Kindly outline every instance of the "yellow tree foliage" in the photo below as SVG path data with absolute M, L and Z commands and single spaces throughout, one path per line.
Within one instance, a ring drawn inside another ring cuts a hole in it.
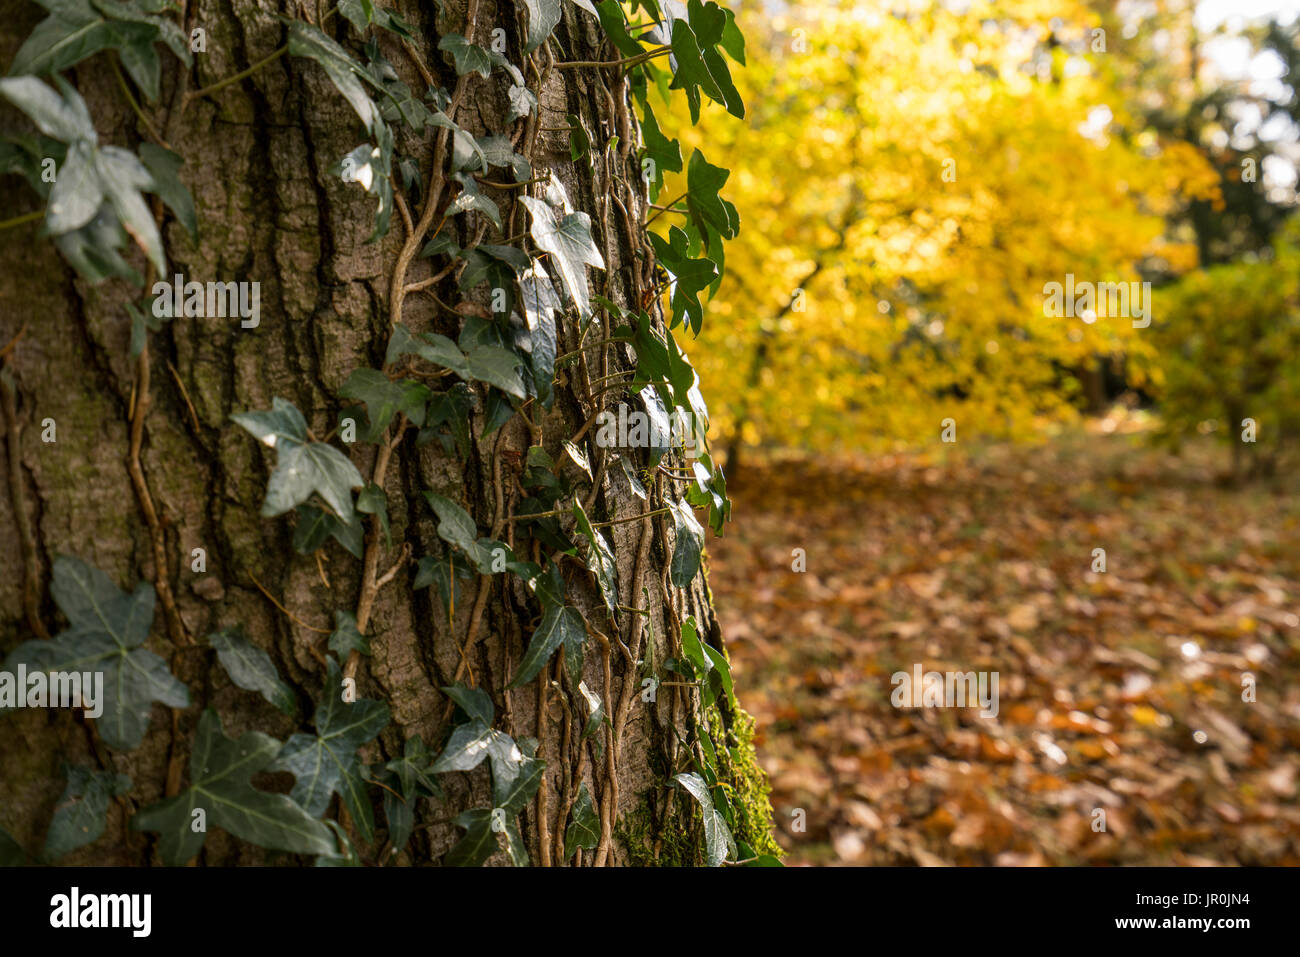
M 698 344 L 681 336 L 710 400 L 714 433 L 779 446 L 879 448 L 938 440 L 943 419 L 953 418 L 959 435 L 1024 436 L 1048 419 L 1069 415 L 1074 379 L 1064 371 L 1121 352 L 1138 371 L 1152 350 L 1129 317 L 1044 314 L 1044 287 L 1050 282 L 1139 282 L 1139 264 L 1173 275 L 1196 266 L 1195 244 L 1166 234 L 1166 217 L 1194 197 L 1214 198 L 1218 178 L 1194 148 L 1163 144 L 1124 112 L 1125 97 L 1106 85 L 1093 14 L 1083 5 L 1037 2 L 938 4 L 827 3 L 821 0 L 777 18 L 749 7 L 738 18 L 747 40 L 748 66 L 735 76 L 748 110 L 744 123 L 710 123 L 707 144 L 683 121 L 682 154 L 702 146 L 712 162 L 734 170 L 723 193 L 740 210 L 741 234 L 727 245 L 727 276 L 709 305 Z M 660 199 L 685 192 L 685 177 L 668 175 Z M 669 227 L 677 214 L 665 211 L 655 226 Z

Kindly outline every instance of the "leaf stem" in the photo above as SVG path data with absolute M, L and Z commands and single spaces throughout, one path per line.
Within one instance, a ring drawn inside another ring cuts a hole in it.
M 46 210 L 42 209 L 29 213 L 20 215 L 7 220 L 0 221 L 0 230 L 16 227 L 41 218 L 45 215 Z
M 154 141 L 165 148 L 169 148 L 167 143 L 145 114 L 129 87 L 123 75 L 118 62 L 119 56 L 110 57 L 110 64 L 119 86 L 134 113 L 144 126 Z
M 664 45 L 631 57 L 609 61 L 568 61 L 554 64 L 556 69 L 592 68 L 634 66 L 646 61 L 672 52 L 671 47 Z
M 249 76 L 274 61 L 289 51 L 287 44 L 242 71 L 201 89 L 187 93 L 185 99 L 186 104 L 194 100 L 214 93 Z

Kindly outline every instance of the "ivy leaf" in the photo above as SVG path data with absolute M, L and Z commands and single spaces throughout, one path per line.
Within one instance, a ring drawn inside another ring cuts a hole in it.
M 307 440 L 305 419 L 293 404 L 274 397 L 272 410 L 232 414 L 231 418 L 265 444 L 277 450 L 277 464 L 270 478 L 261 514 L 265 517 L 273 517 L 295 508 L 316 493 L 346 525 L 353 524 L 355 515 L 350 489 L 364 486 L 365 482 L 355 465 L 340 451 L 324 443 Z
M 578 682 L 577 690 L 587 704 L 588 716 L 581 737 L 583 741 L 597 731 L 602 721 L 606 719 L 603 701 L 599 695 L 589 689 L 584 682 Z M 599 761 L 599 747 L 597 757 Z
M 455 702 L 471 721 L 479 721 L 485 726 L 490 726 L 494 718 L 495 709 L 490 696 L 480 688 L 469 688 L 460 684 L 450 686 L 441 688 L 443 692 Z
M 271 448 L 276 448 L 280 443 L 289 444 L 307 442 L 307 424 L 295 404 L 279 398 L 273 398 L 271 410 L 239 413 L 233 414 L 231 418 L 251 433 L 261 442 Z
M 216 650 L 218 659 L 235 685 L 242 689 L 258 693 L 266 700 L 285 714 L 292 715 L 297 711 L 296 697 L 292 689 L 282 681 L 274 664 L 267 652 L 253 645 L 244 638 L 238 628 L 228 628 L 208 635 L 207 641 Z
M 689 505 L 668 499 L 668 504 L 674 520 L 675 538 L 670 568 L 670 578 L 673 585 L 679 588 L 687 588 L 699 571 L 701 551 L 703 547 L 704 531 Z
M 363 84 L 362 79 L 370 80 L 363 67 L 339 44 L 316 27 L 300 20 L 291 20 L 289 24 L 288 51 L 290 56 L 307 58 L 316 62 L 323 68 L 338 92 L 344 96 L 368 130 L 373 130 L 378 114 L 378 110 Z
M 515 677 L 508 687 L 515 688 L 528 683 L 542 670 L 556 650 L 563 645 L 566 649 L 566 664 L 570 648 L 576 648 L 580 663 L 585 637 L 585 624 L 581 614 L 576 608 L 554 604 L 546 608 L 541 622 L 534 632 Z
M 561 8 L 559 0 L 524 0 L 528 13 L 527 35 L 524 50 L 525 54 L 530 54 L 540 46 L 552 32 L 561 18 Z
M 362 767 L 356 752 L 361 745 L 377 736 L 390 721 L 388 703 L 371 699 L 359 698 L 349 704 L 341 699 L 342 677 L 338 663 L 329 657 L 326 684 L 314 716 L 316 735 L 293 734 L 275 757 L 272 770 L 290 771 L 296 779 L 290 796 L 314 818 L 324 813 L 334 792 L 339 793 L 366 841 L 373 839 L 373 812 L 366 793 Z
M 86 0 L 36 0 L 51 13 L 32 32 L 16 55 L 9 71 L 11 75 L 30 74 L 56 74 L 105 49 L 115 49 L 128 73 L 150 101 L 158 100 L 160 63 L 152 44 L 162 39 L 188 67 L 192 60 L 179 28 L 167 18 L 152 15 L 132 2 L 117 3 L 100 0 L 93 6 Z
M 538 102 L 535 94 L 523 85 L 511 85 L 508 90 L 508 101 L 514 118 L 527 116 L 537 109 Z
M 453 822 L 458 826 L 466 830 L 466 835 L 444 855 L 443 865 L 451 867 L 479 867 L 494 853 L 498 850 L 498 844 L 491 828 L 492 810 L 479 808 L 468 810 L 458 815 Z
M 355 616 L 351 611 L 335 610 L 335 628 L 328 641 L 328 647 L 340 661 L 344 661 L 353 649 L 367 656 L 372 653 L 367 639 L 360 633 Z
M 462 378 L 467 378 L 468 369 L 464 354 L 454 342 L 446 337 L 435 333 L 424 333 L 418 338 L 412 335 L 404 325 L 398 324 L 394 328 L 390 338 L 385 360 L 385 364 L 391 364 L 399 357 L 406 354 L 414 354 L 434 364 L 450 369 Z
M 617 577 L 617 569 L 611 549 L 602 536 L 594 530 L 580 503 L 575 501 L 573 507 L 574 514 L 577 519 L 577 532 L 587 539 L 586 564 L 596 577 L 604 602 L 611 617 L 614 617 L 618 601 L 616 581 Z
M 47 85 L 31 76 L 0 78 L 0 94 L 22 110 L 48 135 L 66 134 L 70 145 L 59 178 L 51 189 L 46 224 L 51 234 L 61 238 L 74 233 L 76 237 L 58 245 L 72 264 L 95 282 L 109 275 L 137 275 L 114 252 L 121 244 L 123 227 L 143 249 L 160 275 L 166 271 L 162 242 L 156 224 L 140 191 L 157 189 L 151 174 L 134 154 L 117 147 L 100 147 L 83 98 L 59 75 L 54 76 L 62 98 L 57 98 Z M 99 222 L 106 210 L 112 213 L 107 222 Z
M 45 224 L 51 234 L 58 235 L 83 227 L 94 217 L 103 203 L 104 195 L 96 167 L 96 151 L 92 143 L 77 141 L 70 145 L 58 176 L 50 191 Z
M 687 171 L 687 204 L 690 218 L 702 235 L 710 228 L 723 238 L 728 239 L 734 238 L 739 230 L 739 217 L 734 206 L 719 196 L 719 191 L 729 178 L 730 170 L 710 165 L 697 148 L 689 160 Z
M 143 143 L 139 149 L 140 158 L 154 181 L 156 193 L 172 211 L 193 240 L 197 243 L 198 235 L 197 220 L 192 198 L 188 189 L 180 180 L 178 172 L 184 161 L 178 154 L 150 143 Z
M 599 842 L 599 821 L 594 809 L 592 798 L 584 781 L 580 786 L 576 800 L 570 811 L 569 821 L 565 833 L 565 860 L 570 860 L 577 849 L 592 850 Z
M 557 351 L 556 315 L 561 309 L 560 300 L 544 268 L 538 262 L 524 272 L 519 282 L 521 300 L 527 326 L 532 340 L 531 369 L 538 400 L 543 407 L 549 409 L 554 400 L 554 368 Z
M 550 206 L 535 197 L 519 197 L 532 215 L 531 235 L 540 248 L 552 255 L 556 269 L 583 318 L 591 314 L 584 266 L 589 265 L 601 269 L 605 268 L 604 260 L 592 239 L 590 217 L 583 211 L 570 212 L 557 220 Z
M 332 514 L 311 504 L 297 506 L 297 522 L 294 530 L 293 545 L 298 554 L 310 554 L 319 548 L 331 537 L 335 538 L 345 549 L 360 560 L 364 554 L 364 531 L 360 523 L 355 521 L 347 525 Z
M 372 483 L 368 483 L 358 496 L 356 506 L 358 511 L 367 514 L 373 514 L 378 516 L 387 541 L 391 546 L 390 522 L 387 510 L 387 500 L 386 495 L 382 489 Z
M 690 258 L 688 253 L 689 239 L 686 233 L 677 226 L 671 226 L 668 240 L 657 234 L 650 233 L 648 237 L 654 249 L 656 257 L 673 277 L 671 301 L 672 316 L 670 325 L 674 326 L 684 318 L 697 336 L 702 325 L 703 309 L 699 299 L 699 293 L 710 285 L 718 276 L 718 268 L 712 260 L 706 258 L 696 259 Z
M 195 831 L 196 810 L 203 810 L 207 827 L 216 826 L 239 838 L 261 847 L 301 854 L 324 855 L 334 854 L 335 843 L 326 827 L 287 796 L 259 791 L 250 785 L 251 775 L 268 767 L 280 749 L 280 742 L 260 732 L 247 732 L 236 740 L 225 737 L 217 712 L 207 708 L 200 720 L 190 760 L 190 785 L 178 795 L 148 807 L 133 816 L 132 829 L 160 833 L 160 851 L 164 863 L 176 867 L 195 857 L 205 841 L 206 831 Z
M 472 211 L 480 212 L 490 220 L 499 231 L 502 227 L 499 209 L 495 203 L 480 191 L 474 178 L 461 173 L 456 173 L 452 176 L 461 184 L 462 190 L 448 207 L 448 215 L 456 215 L 463 212 Z
M 692 124 L 698 122 L 700 107 L 700 91 L 713 100 L 721 102 L 722 96 L 704 60 L 700 42 L 688 21 L 683 19 L 674 19 L 671 28 L 671 45 L 675 67 L 670 89 L 682 89 L 686 92 Z
M 94 145 L 99 139 L 84 99 L 58 76 L 55 82 L 60 84 L 61 97 L 46 84 L 31 76 L 12 76 L 0 80 L 0 93 L 29 117 L 42 133 L 68 144 L 83 140 Z
M 55 246 L 67 261 L 82 277 L 92 283 L 97 283 L 109 278 L 120 278 L 138 286 L 144 281 L 141 275 L 125 261 L 119 252 L 129 241 L 126 231 L 107 207 L 102 207 L 92 222 L 80 229 L 54 237 Z
M 378 369 L 362 367 L 352 372 L 339 391 L 340 396 L 363 402 L 366 407 L 369 427 L 362 435 L 362 441 L 375 442 L 382 436 L 395 414 L 402 413 L 416 425 L 423 424 L 425 406 L 432 397 L 432 392 L 425 386 L 411 379 L 394 381 Z
M 118 147 L 108 146 L 98 150 L 96 171 L 101 187 L 109 205 L 127 231 L 143 249 L 160 275 L 166 272 L 162 241 L 152 214 L 141 193 L 142 189 L 153 191 L 157 188 L 147 169 L 134 154 Z
M 367 26 L 372 24 L 407 39 L 413 38 L 408 25 L 397 13 L 377 5 L 370 0 L 339 0 L 338 10 L 361 34 L 365 35 Z
M 568 113 L 565 120 L 569 125 L 570 139 L 569 137 L 571 159 L 575 162 L 588 154 L 591 148 L 591 138 L 578 114 Z
M 645 154 L 653 161 L 655 174 L 650 183 L 652 190 L 652 199 L 657 198 L 663 182 L 663 171 L 682 172 L 682 158 L 679 141 L 675 139 L 669 139 L 661 132 L 654 113 L 647 103 L 642 110 L 643 115 L 641 131 L 645 147 Z
M 487 382 L 507 393 L 521 399 L 526 397 L 526 390 L 523 381 L 516 368 L 522 362 L 516 354 L 502 347 L 490 345 L 479 345 L 472 349 L 466 356 L 468 371 L 466 378 Z
M 697 624 L 693 616 L 688 616 L 682 625 L 681 640 L 684 655 L 692 666 L 697 678 L 703 678 L 713 667 L 712 660 L 704 653 L 704 647 L 698 637 Z
M 170 673 L 164 659 L 142 647 L 148 636 L 154 612 L 155 594 L 152 584 L 141 583 L 130 596 L 120 591 L 107 575 L 76 558 L 60 555 L 54 562 L 51 594 L 69 621 L 69 628 L 53 639 L 28 641 L 18 646 L 7 658 L 4 670 L 12 674 L 23 664 L 29 672 L 102 672 L 101 715 L 96 719 L 103 741 L 114 750 L 129 751 L 139 746 L 148 727 L 153 700 L 181 709 L 190 705 L 189 689 Z
M 508 816 L 515 816 L 526 807 L 538 790 L 545 768 L 545 761 L 532 756 L 523 756 L 522 760 L 510 767 L 509 773 L 498 773 L 494 764 L 493 795 L 494 806 L 505 810 Z
M 86 767 L 65 765 L 67 784 L 56 808 L 47 833 L 44 848 L 44 857 L 52 862 L 80 847 L 93 843 L 104 833 L 108 806 L 112 797 L 127 793 L 132 785 L 130 776 L 106 771 L 97 771 Z
M 478 72 L 481 77 L 488 78 L 492 72 L 493 60 L 488 51 L 470 42 L 462 35 L 454 33 L 444 34 L 438 44 L 438 49 L 452 54 L 457 74 L 461 76 L 471 72 Z
M 734 859 L 736 852 L 734 839 L 721 813 L 717 811 L 704 780 L 693 772 L 675 774 L 673 780 L 686 790 L 699 804 L 703 814 L 705 835 L 706 855 L 709 866 L 715 867 L 720 866 L 727 858 L 729 853 Z
M 430 491 L 425 491 L 424 496 L 439 518 L 439 522 L 437 530 L 439 537 L 477 561 L 477 528 L 471 516 L 456 502 Z
M 498 736 L 508 738 L 504 733 L 491 728 L 479 718 L 472 718 L 469 722 L 459 725 L 454 729 L 439 757 L 432 767 L 433 773 L 443 773 L 451 771 L 467 771 L 476 768 L 487 756 Z

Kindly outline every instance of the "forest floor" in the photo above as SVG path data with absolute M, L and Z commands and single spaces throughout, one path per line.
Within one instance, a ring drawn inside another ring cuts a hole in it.
M 778 836 L 790 864 L 1300 864 L 1300 501 L 1293 478 L 1229 489 L 1214 483 L 1213 470 L 1227 464 L 1224 450 L 1198 446 L 1178 458 L 1149 448 L 1143 435 L 1104 434 L 1094 427 L 1033 447 L 993 446 L 961 455 L 754 462 L 731 488 L 736 520 L 709 547 L 710 578 L 741 702 L 757 718 L 759 759 L 771 776 Z M 927 672 L 998 672 L 999 714 L 986 719 L 977 708 L 894 708 L 892 675 L 920 663 Z M 1105 573 L 1092 572 L 1095 548 L 1105 548 Z M 806 550 L 806 571 L 793 571 L 797 548 Z

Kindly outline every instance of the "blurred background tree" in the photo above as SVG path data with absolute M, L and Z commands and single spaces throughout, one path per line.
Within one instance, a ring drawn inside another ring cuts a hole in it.
M 822 0 L 796 8 L 750 7 L 740 13 L 750 65 L 736 78 L 751 109 L 747 121 L 711 134 L 710 153 L 735 170 L 727 188 L 746 226 L 728 249 L 728 274 L 708 307 L 713 317 L 690 352 L 712 399 L 712 425 L 728 450 L 733 475 L 744 447 L 881 450 L 937 442 L 945 419 L 952 418 L 961 437 L 1028 438 L 1083 411 L 1100 412 L 1122 392 L 1141 402 L 1158 397 L 1161 383 L 1180 389 L 1186 361 L 1200 362 L 1195 329 L 1165 311 L 1187 303 L 1178 293 L 1158 298 L 1153 325 L 1172 324 L 1158 335 L 1115 316 L 1044 316 L 1044 283 L 1151 281 L 1157 288 L 1206 266 L 1242 260 L 1242 283 L 1274 281 L 1272 238 L 1294 204 L 1295 92 L 1283 81 L 1296 57 L 1296 25 L 1203 24 L 1192 0 L 1146 4 L 1013 2 L 840 4 Z M 1289 297 L 1282 291 L 1237 302 L 1234 309 L 1277 309 Z M 685 192 L 684 177 L 668 175 L 663 196 Z M 1270 311 L 1250 320 L 1257 331 L 1283 319 Z M 676 217 L 667 210 L 656 224 L 667 231 Z M 1228 281 L 1204 276 L 1186 287 Z M 1232 382 L 1255 381 L 1240 370 Z

